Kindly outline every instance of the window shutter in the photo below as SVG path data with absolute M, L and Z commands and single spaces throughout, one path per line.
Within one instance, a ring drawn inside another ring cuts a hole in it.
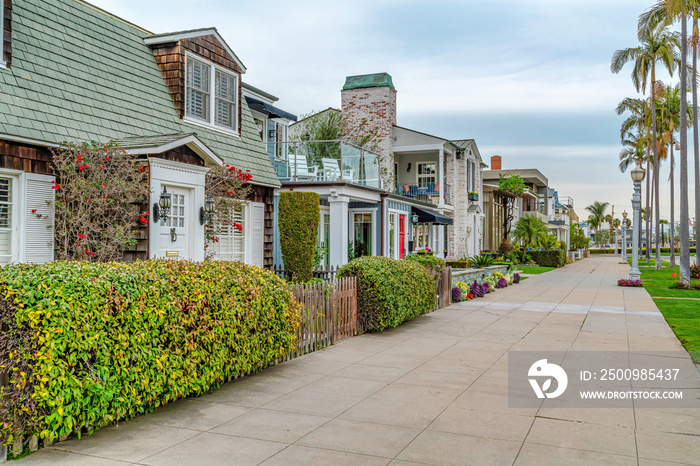
M 53 205 L 55 193 L 51 182 L 56 179 L 50 176 L 25 173 L 24 178 L 25 215 L 23 254 L 24 262 L 39 264 L 54 261 L 54 220 Z M 32 212 L 35 208 L 37 212 Z
M 249 258 L 250 258 L 249 263 L 261 267 L 264 265 L 264 221 L 265 205 L 262 203 L 251 202 L 250 205 L 250 213 L 251 237 L 250 242 L 251 248 Z

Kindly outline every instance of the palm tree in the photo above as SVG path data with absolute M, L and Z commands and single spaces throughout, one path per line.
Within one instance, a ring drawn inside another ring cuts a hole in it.
M 608 202 L 593 201 L 595 202 L 591 205 L 587 206 L 585 209 L 590 213 L 589 220 L 591 225 L 596 229 L 603 223 L 605 222 L 605 213 L 609 204 Z
M 528 247 L 539 244 L 544 240 L 548 233 L 548 227 L 538 216 L 528 215 L 519 219 L 512 233 L 514 240 L 522 244 L 523 248 L 523 253 L 522 260 L 525 261 L 525 257 Z
M 555 249 L 557 248 L 558 238 L 554 235 L 550 234 L 546 234 L 539 242 L 539 246 L 545 249 L 552 250 L 550 249 Z
M 664 233 L 664 225 L 668 225 L 670 221 L 663 219 L 660 220 L 661 228 L 661 234 L 662 246 L 665 247 L 666 243 L 666 241 Z
M 656 231 L 659 231 L 660 207 L 658 192 L 659 179 L 658 175 L 660 163 L 657 145 L 656 100 L 656 63 L 660 62 L 672 75 L 676 68 L 678 41 L 676 35 L 669 31 L 665 24 L 661 23 L 654 28 L 646 30 L 638 37 L 642 46 L 618 50 L 613 55 L 611 66 L 611 72 L 618 73 L 629 61 L 634 61 L 634 66 L 631 77 L 637 91 L 645 92 L 647 80 L 650 74 L 651 81 L 650 85 L 652 118 L 652 131 L 654 171 L 654 184 L 657 195 L 655 200 L 656 222 Z M 660 269 L 661 263 L 659 246 L 657 241 L 656 254 L 656 267 Z M 650 252 L 647 248 L 647 257 Z
M 646 13 L 640 17 L 638 35 L 646 34 L 651 29 L 655 28 L 660 24 L 669 24 L 679 18 L 681 25 L 681 36 L 680 93 L 681 97 L 680 118 L 680 229 L 680 281 L 685 284 L 689 284 L 690 276 L 689 225 L 688 192 L 687 141 L 687 86 L 688 70 L 687 61 L 688 49 L 687 18 L 689 14 L 693 16 L 693 35 L 697 36 L 696 28 L 698 12 L 700 12 L 700 0 L 661 0 Z M 697 114 L 697 76 L 696 72 L 697 64 L 697 49 L 695 45 L 694 49 L 691 80 L 693 84 L 693 114 Z M 695 149 L 696 167 L 698 156 L 698 140 L 696 135 Z M 700 181 L 696 174 L 696 195 L 700 190 L 698 186 Z M 697 118 L 694 127 L 694 136 L 697 134 Z

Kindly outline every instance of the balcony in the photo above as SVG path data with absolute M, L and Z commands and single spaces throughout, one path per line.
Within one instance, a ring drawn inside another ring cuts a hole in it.
M 531 216 L 535 216 L 539 218 L 545 223 L 549 223 L 549 218 L 543 212 L 537 211 L 522 211 L 522 212 L 521 216 L 524 217 L 529 215 Z M 542 210 L 544 210 L 543 207 Z
M 570 218 L 567 214 L 553 214 L 549 216 L 549 223 L 556 225 L 569 225 L 570 223 Z
M 311 183 L 326 182 L 342 182 L 379 189 L 381 185 L 379 174 L 379 155 L 359 147 L 339 140 L 329 140 L 325 141 L 300 141 L 267 143 L 276 145 L 274 164 L 276 172 L 281 182 L 307 182 Z
M 419 186 L 416 184 L 401 184 L 397 187 L 396 194 L 405 197 L 437 205 L 439 204 L 440 190 L 440 183 L 430 183 L 426 186 Z M 448 184 L 444 184 L 444 203 L 452 206 L 452 187 Z

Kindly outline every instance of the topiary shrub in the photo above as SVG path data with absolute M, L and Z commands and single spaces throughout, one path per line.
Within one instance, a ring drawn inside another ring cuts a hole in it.
M 399 325 L 433 309 L 436 302 L 436 293 L 435 282 L 425 267 L 413 261 L 396 260 L 380 256 L 365 256 L 354 260 L 342 267 L 337 273 L 338 278 L 353 276 L 357 277 L 357 320 L 358 332 L 371 331 L 379 331 Z
M 470 268 L 470 266 L 469 261 L 465 260 L 461 260 L 457 261 L 446 261 L 445 264 L 450 267 L 459 269 L 462 268 Z
M 284 264 L 286 277 L 296 282 L 306 282 L 313 277 L 313 267 L 316 250 L 316 244 L 320 217 L 319 200 L 319 195 L 316 193 L 296 191 L 280 192 L 278 208 L 278 219 L 281 251 Z
M 442 276 L 445 265 L 445 261 L 440 258 L 430 255 L 408 255 L 403 258 L 403 260 L 414 262 L 419 264 L 427 268 L 433 278 L 437 280 Z
M 154 261 L 130 263 L 93 263 L 77 261 L 34 265 L 5 266 L 0 273 L 0 324 L 5 329 L 0 336 L 0 365 L 9 368 L 10 384 L 0 392 L 0 435 L 6 445 L 20 435 L 56 439 L 65 435 L 89 433 L 102 426 L 149 412 L 161 405 L 188 395 L 198 395 L 218 387 L 227 377 L 264 368 L 295 348 L 300 309 L 284 282 L 269 271 L 235 262 L 211 261 L 196 263 L 185 261 Z

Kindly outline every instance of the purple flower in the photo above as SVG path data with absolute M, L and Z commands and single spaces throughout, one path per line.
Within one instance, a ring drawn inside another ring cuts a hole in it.
M 484 294 L 489 293 L 490 289 L 490 286 L 488 282 L 485 282 L 481 285 L 484 290 Z
M 453 287 L 452 292 L 452 300 L 453 302 L 457 302 L 461 301 L 462 295 L 462 293 L 459 287 Z
M 504 278 L 500 278 L 497 283 L 497 288 L 505 288 L 507 285 L 507 280 Z
M 514 284 L 518 284 L 520 281 L 520 274 L 516 273 L 515 273 L 513 277 L 513 282 Z

